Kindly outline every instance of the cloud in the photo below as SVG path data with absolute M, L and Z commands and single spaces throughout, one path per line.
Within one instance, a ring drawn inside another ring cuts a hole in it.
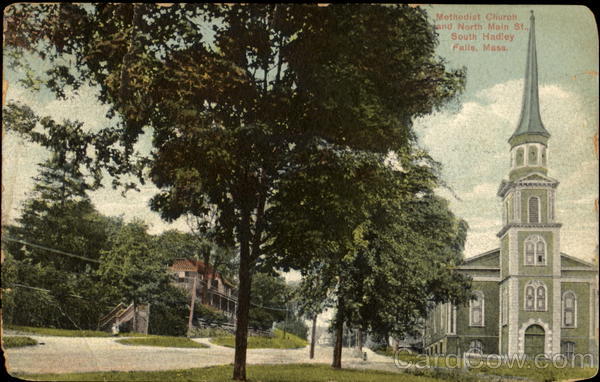
M 452 208 L 457 215 L 467 220 L 471 228 L 465 252 L 467 257 L 498 246 L 498 240 L 495 235 L 499 227 L 501 216 L 500 202 L 496 192 L 501 180 L 508 177 L 510 163 L 508 139 L 516 128 L 520 115 L 523 80 L 511 80 L 482 90 L 466 101 L 459 112 L 444 111 L 421 118 L 414 123 L 421 142 L 434 158 L 442 162 L 444 179 L 462 200 L 450 199 Z M 593 200 L 598 196 L 598 163 L 593 152 L 592 138 L 596 131 L 596 113 L 589 113 L 590 104 L 582 97 L 557 84 L 547 84 L 539 88 L 542 119 L 551 136 L 549 143 L 549 175 L 561 181 L 557 195 L 557 210 L 559 220 L 563 222 L 562 249 L 574 255 L 592 253 L 597 244 L 597 214 L 592 211 Z
M 491 195 L 495 195 L 498 188 L 498 184 L 489 182 L 487 183 L 483 183 L 475 185 L 470 192 L 459 194 L 459 197 L 470 200 L 479 198 L 483 198 L 487 199 Z

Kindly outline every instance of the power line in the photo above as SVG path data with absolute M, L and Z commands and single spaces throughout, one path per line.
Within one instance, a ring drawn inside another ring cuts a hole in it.
M 15 239 L 7 237 L 2 237 L 1 241 L 6 241 L 13 242 L 21 244 L 35 248 L 40 249 L 59 254 L 75 258 L 86 261 L 97 263 L 99 264 L 101 262 L 98 260 L 89 258 L 77 255 L 59 250 L 32 243 L 22 240 Z M 287 311 L 290 309 L 284 308 L 279 308 L 263 306 L 252 303 L 249 303 L 255 307 L 268 310 L 279 311 Z M 13 284 L 14 286 L 40 290 L 40 291 L 51 292 L 48 290 L 17 284 Z M 73 297 L 82 297 L 73 295 Z M 183 277 L 187 279 L 191 277 L 189 277 Z
M 287 313 L 288 309 L 286 308 L 278 308 L 262 306 L 253 303 L 249 303 L 252 305 L 259 308 L 263 309 L 279 311 L 286 311 Z
M 34 290 L 50 294 L 54 293 L 51 290 L 22 284 L 17 283 L 13 283 L 9 285 L 6 286 L 11 287 L 15 287 Z M 68 294 L 67 296 L 76 298 L 88 301 L 94 301 L 78 295 L 72 294 Z M 57 296 L 53 296 L 51 297 L 55 297 Z M 2 288 L 5 289 L 7 288 Z
M 67 256 L 85 261 L 92 262 L 100 264 L 99 260 L 88 258 L 83 256 L 77 255 L 59 250 L 32 243 L 22 240 L 15 239 L 3 236 L 0 240 L 5 241 L 13 242 L 25 245 L 31 247 L 44 250 L 62 255 Z

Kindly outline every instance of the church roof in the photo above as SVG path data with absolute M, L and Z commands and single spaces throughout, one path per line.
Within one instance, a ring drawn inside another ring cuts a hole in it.
M 590 270 L 596 270 L 596 268 L 593 264 L 576 257 L 568 255 L 568 254 L 561 252 L 561 267 L 565 268 L 566 267 L 583 267 L 590 268 Z
M 550 135 L 543 125 L 540 114 L 538 86 L 538 80 L 537 59 L 535 33 L 535 19 L 532 10 L 530 18 L 530 25 L 527 58 L 523 99 L 520 120 L 517 128 L 511 137 L 511 140 L 518 136 L 527 134 L 532 135 L 541 135 L 548 138 Z
M 500 266 L 499 262 L 500 248 L 496 248 L 469 258 L 465 259 L 463 263 L 459 268 L 464 269 L 480 268 L 481 269 L 489 269 L 496 268 Z

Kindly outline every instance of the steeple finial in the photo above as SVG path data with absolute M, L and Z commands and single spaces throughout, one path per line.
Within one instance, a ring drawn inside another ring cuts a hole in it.
M 524 85 L 524 92 L 520 120 L 517 128 L 511 137 L 509 142 L 518 136 L 527 134 L 534 135 L 540 135 L 546 138 L 550 136 L 549 132 L 545 129 L 541 120 L 539 105 L 538 83 L 537 60 L 535 33 L 535 19 L 533 11 L 531 9 L 529 36 L 526 69 Z

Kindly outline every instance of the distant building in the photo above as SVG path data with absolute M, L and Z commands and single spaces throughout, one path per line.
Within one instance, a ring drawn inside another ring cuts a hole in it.
M 529 34 L 528 54 L 521 117 L 518 127 L 509 140 L 511 167 L 508 179 L 501 182 L 498 193 L 503 205 L 503 226 L 497 235 L 500 240 L 500 247 L 469 259 L 461 266 L 461 270 L 473 278 L 473 291 L 476 297 L 466 306 L 438 305 L 431 312 L 426 323 L 424 338 L 424 350 L 430 354 L 461 354 L 465 352 L 506 355 L 549 356 L 562 354 L 571 359 L 577 354 L 591 354 L 597 363 L 598 347 L 598 266 L 560 252 L 560 229 L 562 225 L 555 217 L 555 195 L 559 182 L 548 176 L 548 156 L 547 146 L 550 135 L 541 122 L 538 96 L 537 63 L 535 40 L 535 21 L 532 13 Z
M 191 295 L 194 283 L 194 278 L 197 278 L 196 287 L 196 304 L 203 303 L 220 311 L 228 317 L 231 321 L 235 321 L 235 314 L 237 306 L 237 292 L 233 284 L 221 276 L 219 272 L 215 271 L 212 267 L 208 266 L 208 276 L 205 281 L 205 265 L 202 261 L 187 259 L 175 259 L 169 269 L 173 277 L 173 283 L 187 290 Z M 203 288 L 208 282 L 207 301 L 202 301 L 202 292 Z

